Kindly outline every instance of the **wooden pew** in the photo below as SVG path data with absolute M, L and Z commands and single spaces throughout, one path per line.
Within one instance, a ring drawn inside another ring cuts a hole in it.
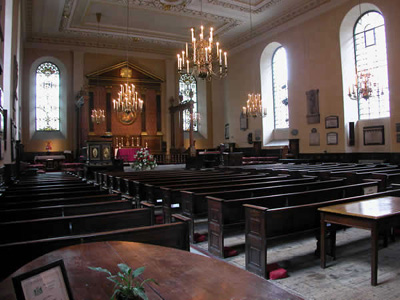
M 189 195 L 185 194 L 186 197 L 184 201 L 182 191 L 185 191 L 189 193 L 202 193 L 206 194 L 214 192 L 225 191 L 242 188 L 252 188 L 276 185 L 285 183 L 304 182 L 311 182 L 315 180 L 315 177 L 293 178 L 286 175 L 280 175 L 278 176 L 249 178 L 251 175 L 249 177 L 245 179 L 207 183 L 206 184 L 202 183 L 201 186 L 196 185 L 192 186 L 181 186 L 173 188 L 172 186 L 169 187 L 165 186 L 161 187 L 162 193 L 162 199 L 164 219 L 169 222 L 172 211 L 171 209 L 173 204 L 179 204 L 188 212 L 194 203 L 198 204 L 196 208 L 198 214 L 206 213 L 207 209 L 207 201 L 201 202 L 201 200 L 193 200 Z
M 303 179 L 297 179 L 277 181 L 267 182 L 263 186 L 247 185 L 238 185 L 215 191 L 205 188 L 201 192 L 186 191 L 182 191 L 182 215 L 190 219 L 190 234 L 191 242 L 194 243 L 194 235 L 196 218 L 200 217 L 207 218 L 208 207 L 206 197 L 223 197 L 224 200 L 242 198 L 247 198 L 263 196 L 286 193 L 290 193 L 341 186 L 345 184 L 345 179 L 342 178 L 324 181 L 319 181 L 311 182 L 308 177 Z
M 244 229 L 245 219 L 243 204 L 251 204 L 259 206 L 266 206 L 270 208 L 275 208 L 306 204 L 323 201 L 355 196 L 363 194 L 377 193 L 377 183 L 371 182 L 356 184 L 316 190 L 258 197 L 226 200 L 225 199 L 212 197 L 207 196 L 208 202 L 208 226 L 209 230 L 208 237 L 209 245 L 208 249 L 210 253 L 218 256 L 223 257 L 224 241 L 225 235 L 227 231 Z
M 208 187 L 226 184 L 234 184 L 234 182 L 239 184 L 243 182 L 255 182 L 267 180 L 281 179 L 289 177 L 288 175 L 272 176 L 262 173 L 255 174 L 241 173 L 236 173 L 234 174 L 224 175 L 216 177 L 209 178 L 209 177 L 191 180 L 183 181 L 185 182 L 176 183 L 175 181 L 166 183 L 150 184 L 144 184 L 143 190 L 144 198 L 147 201 L 151 203 L 156 203 L 156 199 L 163 199 L 167 190 L 175 194 L 171 195 L 167 198 L 177 200 L 173 203 L 179 203 L 180 191 L 192 188 L 208 186 Z
M 43 192 L 33 194 L 23 195 L 17 195 L 3 196 L 0 201 L 8 202 L 23 201 L 33 201 L 45 199 L 58 198 L 66 198 L 82 196 L 101 195 L 108 194 L 108 191 L 103 191 L 93 187 L 86 187 L 84 190 L 80 189 L 72 191 L 52 192 L 47 193 Z
M 98 202 L 93 203 L 73 204 L 51 206 L 27 208 L 11 209 L 6 209 L 0 210 L 0 222 L 8 222 L 20 220 L 28 220 L 33 219 L 57 217 L 97 213 L 104 212 L 132 209 L 132 202 L 125 200 L 116 200 L 112 201 Z
M 154 209 L 142 208 L 140 209 L 131 209 L 119 211 L 105 212 L 93 214 L 67 216 L 18 221 L 6 222 L 0 223 L 0 229 L 1 243 L 8 243 L 63 236 L 115 230 L 134 227 L 154 225 Z
M 21 196 L 29 194 L 29 195 L 33 195 L 41 193 L 54 193 L 78 191 L 84 191 L 88 189 L 97 190 L 99 189 L 85 183 L 81 184 L 77 184 L 65 186 L 61 185 L 45 187 L 29 188 L 21 188 L 17 190 L 8 190 L 8 189 L 2 193 L 3 198 L 4 197 L 13 196 Z
M 47 199 L 41 200 L 29 201 L 9 201 L 11 202 L 0 201 L 0 209 L 16 209 L 36 207 L 49 206 L 64 205 L 79 204 L 101 202 L 108 201 L 121 200 L 121 195 L 116 193 L 110 194 L 104 192 L 99 195 L 80 196 L 76 197 L 56 198 Z
M 371 194 L 325 201 L 318 201 L 314 203 L 278 208 L 270 208 L 247 204 L 244 205 L 246 217 L 245 234 L 246 244 L 245 249 L 246 259 L 246 270 L 261 276 L 268 278 L 267 265 L 267 258 L 268 240 L 296 234 L 309 230 L 315 230 L 317 238 L 320 228 L 320 214 L 317 209 L 320 207 L 338 204 L 383 196 L 400 196 L 400 189 Z
M 378 179 L 381 180 L 383 189 L 389 188 L 393 183 L 400 183 L 400 172 L 396 173 L 374 173 L 376 172 L 372 173 L 370 177 L 374 179 Z
M 64 187 L 82 185 L 87 185 L 87 183 L 80 181 L 69 181 L 65 182 L 52 182 L 42 183 L 34 185 L 24 186 L 15 185 L 7 187 L 6 191 L 16 191 L 29 189 L 32 190 L 37 190 L 55 187 Z
M 101 232 L 61 237 L 4 244 L 0 245 L 0 277 L 0 281 L 28 262 L 40 256 L 52 251 L 60 248 L 77 244 L 104 241 L 126 241 L 146 243 L 185 250 L 189 250 L 188 225 L 185 221 L 168 224 L 148 226 L 135 228 L 130 228 Z M 178 216 L 177 220 L 181 220 Z

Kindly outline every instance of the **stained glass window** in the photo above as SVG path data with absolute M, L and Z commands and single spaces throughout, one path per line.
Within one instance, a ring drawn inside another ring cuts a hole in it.
M 354 41 L 356 68 L 358 74 L 368 74 L 372 84 L 372 95 L 367 100 L 361 97 L 358 98 L 359 119 L 370 119 L 390 116 L 388 79 L 386 41 L 385 30 L 385 25 L 383 16 L 379 12 L 373 11 L 369 11 L 360 17 L 356 23 L 354 29 Z
M 189 102 L 187 101 L 193 100 L 194 102 L 193 108 L 193 130 L 198 132 L 198 118 L 194 117 L 197 116 L 198 107 L 197 106 L 197 85 L 195 77 L 191 75 L 184 74 L 180 76 L 179 85 L 179 94 L 181 98 L 182 103 Z M 183 131 L 190 131 L 190 121 L 191 117 L 188 109 L 183 111 Z
M 36 131 L 59 131 L 60 115 L 60 73 L 57 66 L 49 62 L 46 62 L 39 65 L 36 71 Z
M 278 47 L 272 57 L 272 81 L 273 89 L 274 111 L 274 125 L 275 129 L 282 128 L 288 128 L 289 126 L 288 96 L 287 82 L 288 78 L 287 61 L 286 50 L 282 47 Z

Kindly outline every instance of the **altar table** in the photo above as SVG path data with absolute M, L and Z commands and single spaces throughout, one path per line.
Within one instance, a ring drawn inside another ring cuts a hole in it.
M 76 245 L 51 252 L 30 262 L 3 281 L 0 285 L 0 299 L 7 300 L 16 300 L 11 278 L 63 258 L 74 300 L 109 299 L 112 294 L 114 283 L 106 279 L 106 274 L 88 269 L 89 266 L 106 268 L 114 274 L 119 270 L 117 264 L 124 263 L 135 269 L 145 265 L 144 273 L 139 277 L 143 279 L 152 278 L 157 281 L 158 285 L 149 282 L 144 285 L 148 299 L 155 300 L 167 299 L 182 300 L 194 299 L 203 300 L 251 299 L 252 300 L 271 299 L 300 300 L 301 298 L 260 277 L 222 261 L 181 250 L 141 243 L 109 241 Z
M 122 149 L 118 149 L 117 153 L 116 158 L 121 160 L 121 159 L 125 162 L 132 162 L 135 160 L 134 157 L 136 154 L 141 148 L 120 148 Z
M 357 228 L 366 229 L 371 231 L 371 285 L 376 286 L 377 282 L 378 256 L 378 238 L 380 229 L 386 230 L 400 221 L 400 197 L 386 196 L 387 197 L 382 197 L 335 205 L 324 207 L 318 209 L 321 213 L 321 268 L 326 268 L 326 251 L 325 240 L 326 224 L 329 223 L 344 225 Z
M 46 170 L 59 170 L 62 163 L 65 161 L 66 157 L 63 155 L 43 155 L 39 156 L 35 156 L 34 159 L 35 164 L 39 163 L 44 164 Z

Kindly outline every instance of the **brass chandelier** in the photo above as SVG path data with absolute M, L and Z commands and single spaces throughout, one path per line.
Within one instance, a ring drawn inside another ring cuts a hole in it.
M 204 36 L 204 28 L 203 24 L 200 28 L 200 33 L 197 40 L 196 37 L 195 28 L 191 28 L 191 44 L 186 43 L 185 48 L 180 54 L 177 54 L 177 60 L 178 72 L 181 74 L 185 74 L 192 75 L 199 78 L 211 80 L 213 76 L 218 76 L 221 78 L 227 75 L 228 68 L 227 59 L 227 52 L 221 49 L 219 42 L 214 42 L 213 32 L 214 30 L 211 26 L 208 37 Z
M 249 92 L 247 101 L 245 106 L 242 107 L 242 114 L 247 116 L 250 117 L 256 118 L 257 117 L 264 117 L 267 115 L 267 111 L 265 107 L 264 110 L 262 106 L 261 94 L 259 93 L 250 93 Z M 251 4 L 251 0 L 249 0 L 250 22 L 250 37 L 251 39 L 253 34 L 252 27 L 252 23 Z M 254 80 L 251 81 L 254 82 Z
M 135 85 L 128 82 L 130 77 L 132 76 L 132 71 L 129 66 L 129 54 L 128 56 L 129 48 L 129 1 L 127 1 L 127 22 L 126 37 L 127 35 L 126 67 L 122 68 L 120 75 L 126 78 L 126 83 L 120 85 L 120 89 L 117 99 L 113 99 L 113 111 L 117 113 L 119 120 L 126 124 L 132 124 L 135 120 L 138 114 L 142 112 L 143 106 L 143 101 L 138 96 Z

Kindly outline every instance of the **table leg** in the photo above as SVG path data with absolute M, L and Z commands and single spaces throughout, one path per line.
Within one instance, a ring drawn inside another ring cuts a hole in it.
M 379 234 L 377 222 L 373 222 L 371 229 L 371 285 L 376 286 L 377 284 L 377 277 L 378 257 L 378 232 Z
M 320 262 L 321 268 L 326 268 L 326 259 L 325 240 L 326 225 L 325 222 L 325 214 L 323 213 L 321 213 L 320 220 L 320 228 L 321 226 L 320 233 Z

